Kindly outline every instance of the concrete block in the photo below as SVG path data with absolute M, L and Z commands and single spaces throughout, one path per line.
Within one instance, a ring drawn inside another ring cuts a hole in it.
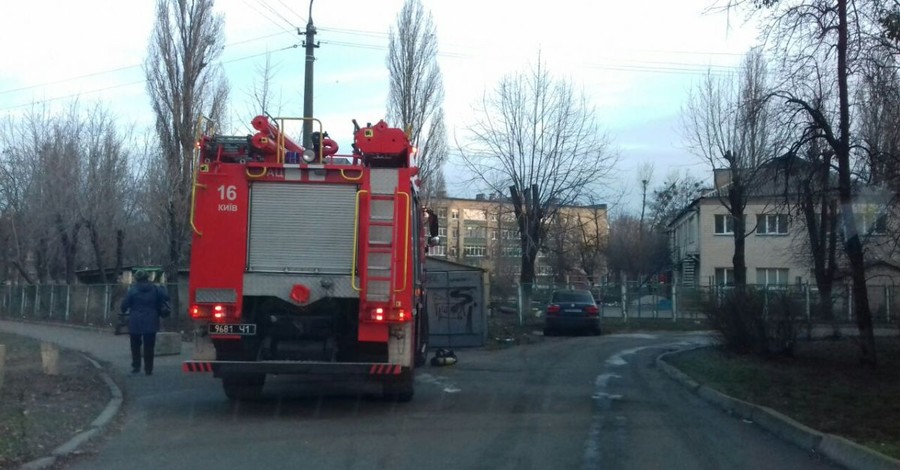
M 824 435 L 816 449 L 820 453 L 832 460 L 850 469 L 889 469 L 896 470 L 900 469 L 900 460 L 891 458 L 866 447 L 841 437 L 832 435 Z
M 173 332 L 158 332 L 156 339 L 155 356 L 176 355 L 180 355 L 182 343 L 180 334 Z

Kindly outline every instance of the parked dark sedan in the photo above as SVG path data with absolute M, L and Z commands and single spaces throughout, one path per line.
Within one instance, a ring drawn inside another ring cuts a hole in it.
M 591 292 L 587 290 L 558 290 L 553 293 L 549 304 L 546 309 L 544 333 L 547 337 L 559 331 L 586 331 L 596 335 L 601 333 L 600 320 L 600 310 Z

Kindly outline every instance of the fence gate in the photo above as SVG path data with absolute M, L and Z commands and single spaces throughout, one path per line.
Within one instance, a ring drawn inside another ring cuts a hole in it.
M 427 271 L 427 306 L 429 322 L 429 346 L 434 347 L 475 347 L 484 345 L 487 337 L 487 324 L 485 312 L 484 291 L 481 271 Z

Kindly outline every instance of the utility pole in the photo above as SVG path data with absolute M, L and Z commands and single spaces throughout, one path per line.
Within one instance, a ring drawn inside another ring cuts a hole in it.
M 313 51 L 320 45 L 314 42 L 314 38 L 316 31 L 313 23 L 312 12 L 312 8 L 313 0 L 310 0 L 309 13 L 309 17 L 305 33 L 305 40 L 303 44 L 306 50 L 305 59 L 304 112 L 303 133 L 303 145 L 304 149 L 312 149 L 312 143 L 311 138 L 313 126 L 311 118 L 313 117 L 313 76 L 315 56 Z M 298 29 L 298 34 L 302 34 L 300 30 Z

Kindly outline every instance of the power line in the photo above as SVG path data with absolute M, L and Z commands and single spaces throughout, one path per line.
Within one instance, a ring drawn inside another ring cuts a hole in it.
M 692 63 L 645 61 L 630 60 L 633 64 L 624 63 L 612 64 L 597 63 L 578 61 L 579 66 L 584 68 L 628 72 L 667 73 L 696 74 L 711 72 L 715 74 L 734 72 L 738 67 L 724 65 Z M 323 44 L 371 50 L 387 50 L 387 46 L 373 44 L 357 43 L 346 41 L 323 41 Z M 473 54 L 438 52 L 438 56 L 457 58 L 473 58 Z
M 6 111 L 36 105 L 44 104 L 71 98 L 98 93 L 114 89 L 122 88 L 146 83 L 146 79 L 138 81 L 134 81 L 122 84 L 111 85 L 106 87 L 88 90 L 76 93 L 39 100 L 23 104 L 0 108 L 0 111 Z M 293 44 L 293 45 L 274 50 L 232 59 L 220 63 L 224 65 L 266 55 L 280 52 L 300 47 L 300 44 Z
M 5 90 L 0 90 L 0 95 L 19 92 L 42 87 L 93 77 L 127 70 L 141 67 L 141 64 L 135 64 L 131 65 L 125 66 L 99 71 L 71 77 L 64 78 L 43 83 Z M 230 43 L 223 46 L 223 50 L 239 45 L 290 33 L 293 34 L 293 31 L 284 31 Z
M 299 23 L 302 24 L 307 22 L 306 18 L 298 13 L 291 7 L 285 3 L 281 0 L 277 0 L 286 10 L 292 13 L 300 20 Z

